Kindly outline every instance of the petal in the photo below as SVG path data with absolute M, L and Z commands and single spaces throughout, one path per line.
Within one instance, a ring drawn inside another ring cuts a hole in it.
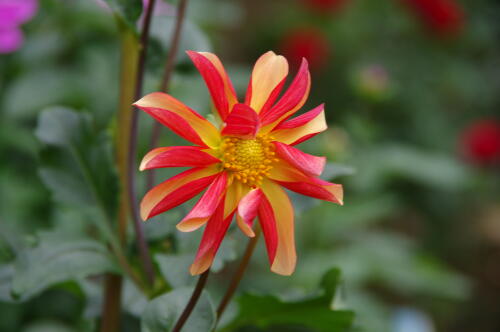
M 284 275 L 291 275 L 295 269 L 296 261 L 296 256 L 294 236 L 294 215 L 292 203 L 283 189 L 277 184 L 270 181 L 265 181 L 261 188 L 270 205 L 275 220 L 278 242 L 274 259 L 271 265 L 271 270 L 276 273 Z
M 250 237 L 254 237 L 255 235 L 252 229 L 253 221 L 257 215 L 263 194 L 261 190 L 257 188 L 252 190 L 246 195 L 242 198 L 238 205 L 237 221 L 240 228 L 246 235 Z
M 307 176 L 291 165 L 282 161 L 273 165 L 273 169 L 271 169 L 269 178 L 290 190 L 294 191 L 301 194 L 312 197 L 328 201 L 342 205 L 343 203 L 343 190 L 342 185 L 328 182 L 318 178 Z
M 177 175 L 152 188 L 144 197 L 140 206 L 142 219 L 146 220 L 154 216 L 164 212 L 181 204 L 195 196 L 208 186 L 215 178 L 219 171 L 214 167 L 207 167 L 203 168 L 193 168 Z
M 190 268 L 190 274 L 195 275 L 200 274 L 206 271 L 210 267 L 230 224 L 233 214 L 223 219 L 224 204 L 220 203 L 215 212 L 209 219 L 201 240 L 195 260 Z
M 343 189 L 342 185 L 332 183 L 319 179 L 312 178 L 309 181 L 293 182 L 276 181 L 281 185 L 292 191 L 296 192 L 300 194 L 323 200 L 332 202 L 343 206 Z
M 222 120 L 225 120 L 233 106 L 238 102 L 234 88 L 219 58 L 214 54 L 206 52 L 201 52 L 187 51 L 187 53 L 197 68 L 204 79 L 211 95 L 215 107 Z
M 287 90 L 277 103 L 271 108 L 261 113 L 261 119 L 264 132 L 269 132 L 281 122 L 285 120 L 292 115 L 303 106 L 309 94 L 311 80 L 307 62 L 304 58 L 295 78 Z
M 258 212 L 259 218 L 259 222 L 264 235 L 266 246 L 267 251 L 270 265 L 272 266 L 275 259 L 277 247 L 278 247 L 278 235 L 276 227 L 276 222 L 273 210 L 268 200 L 265 196 L 262 196 Z
M 167 94 L 159 92 L 155 92 L 145 96 L 134 104 L 134 105 L 147 113 L 180 136 L 193 143 L 203 146 L 216 147 L 220 142 L 220 135 L 216 127 L 196 112 L 188 107 L 178 100 Z
M 168 167 L 203 167 L 220 162 L 220 160 L 209 154 L 203 151 L 201 147 L 189 146 L 175 146 L 171 147 L 162 147 L 154 149 L 147 153 L 143 159 L 140 166 L 141 171 L 149 169 Z
M 226 194 L 224 209 L 224 218 L 235 212 L 240 201 L 242 197 L 243 197 L 250 191 L 250 187 L 244 184 L 239 181 L 232 181 L 232 183 L 228 186 Z
M 228 116 L 225 121 L 225 125 L 221 133 L 224 136 L 235 136 L 246 139 L 253 139 L 258 131 L 260 126 L 260 122 L 258 114 L 250 107 L 244 104 L 236 104 Z
M 264 111 L 270 107 L 279 94 L 288 74 L 288 62 L 283 56 L 274 54 L 274 52 L 270 51 L 261 56 L 257 61 L 254 67 L 249 85 L 247 91 L 245 103 L 248 105 L 258 113 Z
M 186 232 L 194 231 L 206 223 L 216 209 L 225 193 L 227 186 L 227 172 L 221 172 L 215 180 L 210 185 L 206 191 L 188 214 L 185 218 L 178 223 L 176 227 L 179 231 Z
M 283 143 L 278 142 L 274 142 L 276 149 L 275 151 L 278 157 L 284 160 L 307 175 L 312 176 L 319 176 L 323 172 L 325 165 L 326 161 L 326 157 L 320 157 L 311 155 L 303 152 L 295 148 Z
M 327 129 L 327 125 L 325 120 L 324 103 L 314 109 L 294 118 L 281 123 L 271 132 L 275 140 L 291 145 L 296 145 L 306 140 Z

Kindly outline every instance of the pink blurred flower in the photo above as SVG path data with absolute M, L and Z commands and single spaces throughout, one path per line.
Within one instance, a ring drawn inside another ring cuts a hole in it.
M 457 34 L 463 26 L 464 22 L 464 15 L 463 8 L 454 0 L 403 0 L 423 21 L 429 28 L 443 36 L 452 36 Z
M 462 132 L 460 142 L 460 148 L 463 155 L 470 161 L 475 164 L 485 166 L 500 162 L 500 121 L 493 119 L 483 119 L 472 123 Z
M 22 45 L 23 39 L 22 33 L 19 26 L 31 19 L 36 13 L 38 6 L 37 0 L 0 0 L 0 53 L 10 53 L 15 51 Z
M 290 61 L 292 65 L 296 66 L 300 65 L 302 58 L 306 58 L 310 65 L 311 69 L 318 69 L 324 67 L 328 61 L 330 54 L 330 50 L 329 43 L 325 35 L 321 30 L 315 28 L 307 27 L 305 28 L 300 28 L 289 31 L 282 39 L 279 44 L 279 48 Z

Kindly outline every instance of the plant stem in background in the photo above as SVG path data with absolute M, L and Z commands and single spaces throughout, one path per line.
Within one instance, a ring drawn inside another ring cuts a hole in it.
M 181 31 L 187 6 L 187 0 L 180 0 L 178 6 L 174 30 L 173 29 L 169 52 L 165 63 L 164 74 L 160 86 L 160 91 L 168 92 L 168 88 L 174 68 L 180 42 L 181 35 Z M 154 149 L 158 144 L 160 134 L 161 124 L 155 121 L 152 132 L 149 150 Z M 155 180 L 155 174 L 154 170 L 150 170 L 147 175 L 147 190 L 153 187 Z
M 217 309 L 217 319 L 216 323 L 218 323 L 221 317 L 227 306 L 234 294 L 244 274 L 257 243 L 260 235 L 260 227 L 256 227 L 255 236 L 249 240 L 243 257 L 235 273 L 232 278 L 228 288 L 219 305 Z
M 137 38 L 133 31 L 124 26 L 120 26 L 121 48 L 120 81 L 120 88 L 119 107 L 117 115 L 116 134 L 116 162 L 121 189 L 119 198 L 118 217 L 118 237 L 121 247 L 126 241 L 127 221 L 130 209 L 127 195 L 128 187 L 128 166 L 127 159 L 130 137 L 131 115 L 131 110 L 130 106 L 133 102 L 135 90 L 135 83 L 137 76 L 137 70 L 139 47 Z M 117 332 L 119 328 L 121 288 L 122 288 L 122 276 L 110 275 L 106 276 L 104 298 L 104 305 L 101 323 L 101 332 Z
M 172 332 L 179 332 L 182 328 L 186 322 L 193 310 L 196 304 L 199 299 L 207 280 L 210 270 L 208 270 L 203 273 L 200 276 L 193 292 L 190 299 L 173 329 L 172 328 Z
M 136 180 L 135 176 L 137 169 L 136 161 L 137 151 L 138 112 L 132 107 L 130 110 L 131 114 L 130 129 L 130 137 L 128 147 L 127 163 L 128 185 L 127 189 L 131 215 L 133 221 L 137 244 L 144 272 L 150 285 L 154 285 L 154 271 L 147 243 L 144 237 L 142 226 L 140 219 L 137 202 L 136 187 Z M 135 84 L 135 100 L 138 100 L 142 94 L 143 83 L 145 71 L 145 65 L 149 40 L 149 33 L 152 17 L 153 10 L 155 5 L 156 0 L 150 0 L 146 8 L 141 31 L 140 42 L 140 48 L 137 66 L 137 76 Z

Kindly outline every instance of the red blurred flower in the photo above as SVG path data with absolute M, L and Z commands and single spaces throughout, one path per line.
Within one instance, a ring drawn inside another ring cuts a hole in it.
M 472 162 L 479 165 L 490 165 L 496 162 L 500 162 L 500 122 L 493 119 L 483 119 L 485 120 L 480 120 L 473 123 L 462 132 L 461 139 L 461 149 L 466 158 Z
M 337 11 L 343 5 L 348 1 L 346 0 L 301 0 L 304 5 L 308 7 L 321 13 L 329 13 Z
M 308 27 L 291 30 L 283 37 L 279 44 L 279 48 L 286 57 L 290 60 L 293 65 L 298 67 L 304 57 L 310 62 L 311 69 L 318 69 L 323 67 L 328 61 L 330 54 L 329 42 L 324 34 L 321 30 L 314 28 Z
M 145 220 L 171 209 L 187 201 L 206 189 L 204 193 L 188 214 L 177 226 L 180 231 L 189 232 L 206 225 L 196 258 L 190 269 L 192 274 L 201 274 L 210 267 L 234 215 L 242 232 L 251 237 L 255 236 L 253 229 L 254 218 L 258 217 L 264 236 L 272 272 L 289 276 L 294 271 L 296 260 L 294 237 L 294 214 L 291 202 L 283 187 L 301 194 L 341 204 L 343 195 L 342 186 L 319 179 L 325 164 L 325 158 L 307 154 L 293 147 L 326 129 L 323 104 L 301 115 L 290 119 L 305 103 L 310 89 L 310 76 L 307 63 L 304 59 L 295 78 L 286 91 L 279 97 L 288 73 L 288 61 L 283 57 L 269 51 L 261 56 L 255 64 L 244 103 L 239 102 L 227 73 L 217 56 L 211 53 L 188 51 L 189 55 L 204 79 L 212 98 L 217 124 L 213 124 L 175 98 L 163 93 L 152 93 L 137 101 L 135 105 L 182 137 L 196 145 L 157 148 L 147 153 L 141 164 L 141 170 L 165 167 L 192 167 L 160 184 L 147 193 L 141 203 L 141 216 Z
M 462 7 L 454 0 L 402 0 L 412 8 L 417 15 L 421 17 L 426 24 L 434 31 L 442 35 L 454 35 L 460 31 L 464 23 L 464 15 Z

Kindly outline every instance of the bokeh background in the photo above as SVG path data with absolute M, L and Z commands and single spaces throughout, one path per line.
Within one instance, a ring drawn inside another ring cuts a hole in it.
M 352 309 L 356 314 L 354 330 L 372 332 L 500 332 L 500 2 L 492 0 L 240 0 L 190 0 L 171 93 L 204 115 L 210 111 L 209 97 L 201 78 L 183 51 L 189 49 L 215 52 L 222 59 L 240 96 L 245 90 L 254 60 L 270 49 L 289 58 L 293 74 L 302 56 L 308 58 L 312 71 L 312 93 L 304 111 L 325 101 L 329 130 L 303 145 L 302 150 L 330 158 L 325 177 L 345 186 L 345 207 L 294 196 L 299 260 L 294 276 L 286 278 L 270 274 L 262 242 L 258 247 L 241 288 L 250 291 L 271 292 L 290 298 L 313 291 L 323 273 L 334 266 L 342 270 L 343 281 L 333 307 Z M 42 145 L 34 135 L 38 116 L 43 109 L 59 105 L 91 114 L 99 131 L 112 128 L 118 97 L 119 43 L 115 20 L 103 4 L 92 0 L 40 0 L 29 15 L 8 27 L 0 22 L 0 260 L 0 331 L 91 331 L 91 322 L 99 313 L 100 297 L 90 280 L 59 283 L 36 291 L 22 301 L 10 295 L 11 282 L 16 275 L 17 248 L 31 245 L 42 232 L 65 232 L 69 234 L 88 231 L 88 217 L 70 202 L 55 198 L 50 182 L 39 168 Z M 160 269 L 163 261 L 188 267 L 198 242 L 199 234 L 176 234 L 174 225 L 188 208 L 182 207 L 146 223 L 146 231 Z M 175 14 L 175 2 L 162 2 L 155 10 L 145 90 L 156 91 L 160 79 Z M 244 238 L 235 228 L 225 241 L 208 289 L 216 296 L 225 285 L 245 245 Z M 140 311 L 133 295 L 124 298 L 126 311 L 124 331 L 139 330 Z M 140 114 L 140 158 L 146 151 L 152 121 Z M 187 272 L 170 277 L 180 284 L 193 284 Z M 165 130 L 162 137 L 162 145 L 176 144 L 176 138 Z M 282 331 L 309 331 L 290 327 Z M 174 173 L 165 170 L 160 178 Z

